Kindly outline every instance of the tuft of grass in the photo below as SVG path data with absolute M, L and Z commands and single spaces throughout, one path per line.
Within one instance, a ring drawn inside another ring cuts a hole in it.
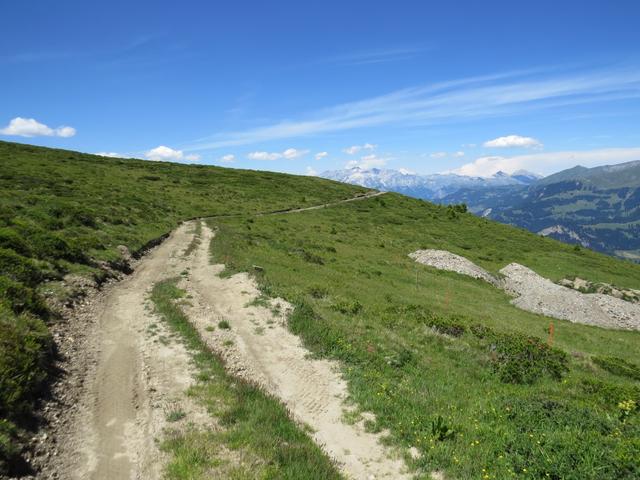
M 228 375 L 221 360 L 208 349 L 179 306 L 178 301 L 185 293 L 177 287 L 177 279 L 170 279 L 154 285 L 151 296 L 157 312 L 184 341 L 192 355 L 198 372 L 198 383 L 189 390 L 189 395 L 205 406 L 211 415 L 218 419 L 224 428 L 219 431 L 192 428 L 181 431 L 170 432 L 161 444 L 161 448 L 170 454 L 171 459 L 165 473 L 167 478 L 172 480 L 218 478 L 251 479 L 258 478 L 281 479 L 338 479 L 342 478 L 334 464 L 299 426 L 288 415 L 286 408 L 276 399 L 261 391 L 259 387 Z
M 592 358 L 593 362 L 605 370 L 615 375 L 621 376 L 640 381 L 640 367 L 633 363 L 614 356 L 596 356 Z
M 186 417 L 186 413 L 184 411 L 180 410 L 172 410 L 167 414 L 166 419 L 169 422 L 176 422 L 181 420 Z
M 225 329 L 227 330 L 231 328 L 231 327 L 228 321 L 226 320 L 220 320 L 222 321 L 218 322 L 218 327 L 221 329 Z

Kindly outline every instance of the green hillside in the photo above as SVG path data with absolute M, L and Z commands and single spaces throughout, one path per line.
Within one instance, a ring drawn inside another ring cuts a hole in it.
M 419 450 L 421 457 L 412 463 L 426 478 L 433 469 L 446 471 L 445 478 L 485 478 L 630 479 L 639 477 L 640 418 L 636 406 L 640 401 L 640 333 L 608 330 L 553 320 L 514 308 L 507 295 L 484 282 L 415 264 L 406 254 L 421 248 L 445 249 L 464 256 L 495 273 L 511 261 L 521 263 L 554 280 L 570 275 L 639 288 L 640 267 L 510 227 L 396 194 L 389 194 L 353 204 L 292 215 L 210 220 L 219 229 L 211 251 L 218 261 L 226 261 L 230 271 L 252 271 L 253 264 L 262 267 L 255 273 L 266 296 L 282 296 L 297 306 L 289 325 L 317 355 L 341 360 L 352 398 L 362 410 L 375 413 L 378 421 L 368 426 L 375 430 L 389 429 L 392 443 Z M 553 348 L 547 346 L 550 322 L 554 324 Z
M 118 270 L 128 270 L 117 247 L 124 244 L 132 253 L 172 230 L 179 221 L 195 217 L 215 215 L 245 214 L 311 205 L 351 197 L 364 189 L 315 178 L 263 172 L 226 169 L 208 166 L 186 165 L 128 159 L 117 159 L 19 144 L 0 142 L 0 472 L 2 468 L 2 459 L 17 453 L 15 423 L 28 423 L 33 404 L 49 377 L 53 346 L 46 325 L 59 320 L 43 300 L 43 294 L 52 292 L 63 299 L 67 293 L 61 281 L 66 274 L 78 274 L 94 278 L 99 283 Z
M 114 269 L 127 270 L 117 246 L 125 244 L 132 253 L 174 228 L 180 220 L 207 215 L 218 230 L 212 249 L 215 260 L 228 263 L 228 272 L 249 271 L 255 274 L 265 295 L 284 297 L 297 306 L 288 323 L 316 355 L 341 360 L 352 398 L 361 410 L 375 413 L 378 421 L 367 423 L 372 430 L 388 429 L 392 444 L 416 448 L 421 456 L 410 463 L 424 479 L 434 470 L 446 471 L 446 478 L 482 478 L 631 479 L 640 477 L 640 417 L 637 406 L 640 402 L 640 333 L 607 330 L 555 320 L 551 347 L 548 343 L 550 319 L 514 308 L 505 294 L 480 281 L 416 265 L 406 254 L 421 248 L 443 248 L 466 257 L 494 273 L 510 262 L 519 262 L 552 279 L 574 276 L 640 290 L 640 266 L 564 244 L 450 208 L 391 194 L 329 208 L 284 215 L 255 216 L 256 212 L 273 211 L 354 197 L 365 189 L 309 177 L 104 157 L 0 142 L 0 461 L 15 453 L 16 424 L 23 425 L 48 378 L 52 346 L 46 325 L 60 320 L 42 299 L 46 291 L 64 297 L 62 278 L 69 273 L 90 276 L 101 282 Z M 307 445 L 298 451 L 287 444 L 288 455 L 318 455 Z

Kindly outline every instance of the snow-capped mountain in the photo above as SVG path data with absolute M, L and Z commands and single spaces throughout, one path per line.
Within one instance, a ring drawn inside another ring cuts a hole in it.
M 536 174 L 522 170 L 510 174 L 499 172 L 490 177 L 471 177 L 451 173 L 422 175 L 390 169 L 364 169 L 356 167 L 347 169 L 322 172 L 320 176 L 324 178 L 381 190 L 398 192 L 413 197 L 429 200 L 438 200 L 461 189 L 471 189 L 504 186 L 520 186 L 529 185 L 542 177 Z

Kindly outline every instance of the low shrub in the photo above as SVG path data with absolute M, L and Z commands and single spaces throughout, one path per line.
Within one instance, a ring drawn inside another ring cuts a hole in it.
M 400 349 L 385 357 L 387 364 L 395 368 L 401 368 L 408 364 L 412 363 L 414 360 L 414 355 L 412 351 L 406 348 L 400 348 Z
M 472 328 L 472 333 L 488 344 L 493 367 L 503 383 L 528 384 L 533 384 L 545 374 L 556 380 L 560 380 L 568 370 L 568 355 L 563 351 L 545 344 L 539 338 L 518 334 L 512 334 L 498 333 L 487 327 L 475 324 Z
M 308 251 L 304 249 L 302 249 L 296 252 L 296 253 L 300 255 L 304 261 L 315 264 L 320 265 L 324 265 L 324 259 L 318 255 Z
M 434 315 L 426 321 L 427 325 L 431 327 L 437 331 L 443 334 L 449 335 L 455 337 L 459 337 L 463 335 L 466 331 L 466 326 L 454 320 L 447 319 Z
M 363 305 L 359 301 L 355 300 L 340 300 L 332 305 L 332 309 L 340 312 L 344 314 L 353 315 L 360 313 L 363 309 Z
M 47 366 L 52 350 L 52 339 L 43 321 L 27 314 L 16 315 L 6 308 L 0 305 L 0 416 L 5 417 L 9 415 L 14 416 L 26 413 L 29 408 L 29 402 L 35 398 L 41 387 L 47 375 Z
M 314 286 L 313 286 L 308 289 L 309 294 L 314 298 L 319 299 L 325 298 L 328 294 L 328 289 L 322 286 L 318 285 Z
M 20 282 L 31 287 L 38 285 L 43 279 L 40 269 L 29 259 L 17 254 L 12 250 L 0 248 L 0 274 L 5 276 L 16 282 Z
M 604 357 L 596 356 L 591 358 L 595 364 L 607 371 L 615 375 L 627 377 L 636 380 L 640 380 L 640 367 L 632 363 L 620 358 L 611 356 Z
M 10 467 L 14 462 L 19 453 L 19 450 L 17 441 L 18 433 L 17 429 L 13 423 L 5 419 L 0 419 L 0 475 L 8 474 Z
M 0 229 L 0 248 L 5 249 L 10 249 L 19 254 L 27 257 L 31 256 L 31 250 L 27 242 L 19 235 L 15 231 L 5 227 Z
M 32 289 L 5 276 L 0 274 L 0 309 L 3 303 L 17 314 L 27 311 L 36 314 L 45 319 L 49 317 L 50 313 L 46 305 L 40 296 Z

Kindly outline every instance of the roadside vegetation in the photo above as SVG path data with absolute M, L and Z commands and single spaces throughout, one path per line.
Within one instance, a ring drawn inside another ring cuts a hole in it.
M 185 292 L 176 286 L 178 279 L 174 278 L 156 284 L 152 291 L 151 298 L 157 312 L 181 338 L 192 355 L 197 371 L 197 383 L 187 393 L 203 405 L 220 424 L 220 428 L 209 429 L 196 425 L 168 430 L 160 447 L 171 455 L 165 477 L 172 480 L 219 478 L 242 480 L 259 479 L 311 479 L 326 480 L 342 478 L 330 460 L 305 432 L 291 420 L 285 407 L 276 399 L 261 391 L 258 387 L 226 374 L 223 362 L 208 349 L 181 309 L 180 303 L 185 297 Z M 176 421 L 184 418 L 177 412 L 171 412 L 169 420 Z
M 467 214 L 458 209 L 442 207 L 391 193 L 357 203 L 287 215 L 209 220 L 218 231 L 211 247 L 214 261 L 227 264 L 226 274 L 248 270 L 255 275 L 264 295 L 284 298 L 296 306 L 288 325 L 316 355 L 341 360 L 352 399 L 361 410 L 374 412 L 377 420 L 367 424 L 373 430 L 389 429 L 393 444 L 416 448 L 420 456 L 411 463 L 426 479 L 433 470 L 445 471 L 445 478 L 635 479 L 640 477 L 640 385 L 637 378 L 640 362 L 640 332 L 607 330 L 548 318 L 517 309 L 509 303 L 510 297 L 485 282 L 415 264 L 406 254 L 419 249 L 444 249 L 466 257 L 494 274 L 509 262 L 518 262 L 555 281 L 570 275 L 629 288 L 640 288 L 640 267 Z
M 66 304 L 75 291 L 62 281 L 67 275 L 76 275 L 93 280 L 98 285 L 120 271 L 130 271 L 123 246 L 135 256 L 173 229 L 181 221 L 200 216 L 246 214 L 306 206 L 349 198 L 364 189 L 315 178 L 265 172 L 234 170 L 209 166 L 187 165 L 129 159 L 118 159 L 12 143 L 0 142 L 0 474 L 16 463 L 21 449 L 22 429 L 15 426 L 33 425 L 32 413 L 36 402 L 51 375 L 51 362 L 55 352 L 47 326 L 60 319 L 50 307 L 52 299 Z

